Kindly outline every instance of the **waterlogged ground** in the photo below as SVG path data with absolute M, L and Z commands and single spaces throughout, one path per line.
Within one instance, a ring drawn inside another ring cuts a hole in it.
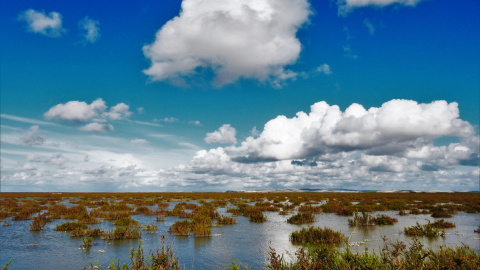
M 302 225 L 287 224 L 286 220 L 296 212 L 283 216 L 275 212 L 263 212 L 268 220 L 263 223 L 253 223 L 243 216 L 235 217 L 238 223 L 234 225 L 225 225 L 212 228 L 212 236 L 199 238 L 174 236 L 167 232 L 168 228 L 181 218 L 173 217 L 165 217 L 165 222 L 156 222 L 156 216 L 132 215 L 141 225 L 155 223 L 159 228 L 153 235 L 143 232 L 141 242 L 145 252 L 154 251 L 157 247 L 161 248 L 161 234 L 165 235 L 166 241 L 179 259 L 182 269 L 222 269 L 234 259 L 254 269 L 265 269 L 269 247 L 275 248 L 277 252 L 286 254 L 286 258 L 295 253 L 297 246 L 292 245 L 289 239 L 291 233 L 307 226 L 328 227 L 346 234 L 354 251 L 363 252 L 367 247 L 369 251 L 378 251 L 384 246 L 383 235 L 391 241 L 411 242 L 411 237 L 403 235 L 403 228 L 418 223 L 425 224 L 429 220 L 433 222 L 439 218 L 433 218 L 428 214 L 399 216 L 397 211 L 372 212 L 372 215 L 383 214 L 396 218 L 399 222 L 394 225 L 359 227 L 348 227 L 348 216 L 341 216 L 331 213 L 315 214 L 316 222 Z M 81 248 L 82 242 L 81 237 L 70 237 L 69 233 L 58 232 L 53 229 L 68 220 L 60 219 L 48 223 L 43 231 L 36 232 L 28 231 L 32 220 L 11 221 L 7 218 L 11 226 L 0 226 L 0 267 L 13 260 L 8 269 L 80 269 L 89 266 L 89 262 L 99 262 L 104 269 L 114 260 L 120 259 L 120 264 L 129 263 L 130 249 L 137 248 L 140 240 L 125 240 L 105 241 L 98 237 L 94 239 L 94 245 L 86 250 Z M 467 245 L 478 253 L 480 249 L 480 235 L 474 232 L 480 224 L 480 213 L 457 212 L 453 217 L 445 219 L 455 224 L 456 228 L 446 229 L 447 235 L 443 237 L 429 238 L 423 237 L 420 241 L 427 247 L 437 247 L 441 245 L 456 246 Z M 101 228 L 105 230 L 115 228 L 111 221 L 104 221 L 100 224 L 91 225 L 92 228 Z M 225 207 L 216 209 L 219 214 L 230 216 Z M 178 202 L 170 202 L 168 209 L 172 209 Z

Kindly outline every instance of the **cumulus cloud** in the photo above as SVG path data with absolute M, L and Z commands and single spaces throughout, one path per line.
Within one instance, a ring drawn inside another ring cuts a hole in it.
M 45 138 L 44 138 L 39 135 L 40 129 L 38 125 L 35 125 L 30 127 L 28 132 L 21 138 L 21 141 L 25 144 L 31 146 L 36 145 L 40 145 L 44 144 L 45 140 Z
M 351 12 L 353 9 L 369 6 L 382 7 L 394 4 L 406 6 L 414 6 L 423 0 L 337 0 L 338 10 L 339 15 L 343 15 L 344 16 Z
M 127 118 L 132 114 L 129 110 L 129 105 L 128 105 L 124 103 L 120 103 L 116 105 L 112 107 L 111 107 L 109 111 L 104 113 L 103 116 L 104 116 L 109 119 L 114 120 L 119 120 Z
M 129 110 L 130 106 L 124 103 L 119 103 L 108 110 L 105 102 L 100 98 L 93 101 L 90 105 L 82 101 L 70 101 L 64 104 L 58 104 L 49 109 L 43 116 L 47 119 L 58 119 L 70 122 L 79 123 L 91 121 L 95 123 L 90 123 L 79 128 L 78 130 L 96 132 L 114 131 L 114 127 L 110 124 L 104 123 L 109 120 L 116 121 L 126 119 L 133 113 Z M 156 125 L 152 123 L 151 125 Z
M 81 101 L 70 101 L 64 104 L 60 104 L 56 105 L 48 110 L 43 116 L 47 119 L 58 119 L 66 121 L 77 122 L 84 122 L 93 119 L 106 110 L 107 107 L 105 102 L 101 98 L 94 100 L 91 104 Z
M 62 26 L 62 16 L 57 12 L 50 12 L 47 16 L 44 11 L 38 11 L 31 9 L 29 9 L 19 14 L 18 19 L 27 23 L 28 31 L 41 34 L 50 37 L 58 37 L 66 31 Z
M 296 37 L 297 30 L 306 22 L 311 11 L 307 0 L 258 0 L 236 1 L 208 0 L 183 0 L 181 13 L 167 23 L 158 31 L 154 42 L 143 47 L 144 54 L 151 62 L 151 66 L 143 72 L 155 81 L 168 80 L 177 80 L 194 75 L 200 68 L 211 68 L 216 75 L 214 83 L 219 86 L 233 82 L 240 78 L 251 78 L 263 81 L 271 80 L 274 85 L 279 85 L 284 81 L 297 75 L 293 72 L 285 69 L 285 66 L 295 63 L 301 50 L 301 43 Z
M 86 125 L 79 128 L 79 130 L 84 131 L 95 132 L 104 133 L 102 132 L 113 131 L 114 129 L 114 127 L 110 124 L 102 124 L 98 123 L 94 122 L 96 123 L 91 123 Z
M 83 39 L 84 37 L 84 42 L 93 43 L 97 41 L 100 38 L 101 34 L 100 35 L 99 21 L 95 20 L 92 19 L 87 16 L 80 20 L 78 24 L 79 29 L 82 33 Z
M 421 105 L 411 100 L 392 100 L 385 103 L 379 108 L 373 107 L 367 110 L 359 104 L 352 104 L 343 113 L 337 105 L 330 106 L 325 102 L 319 102 L 311 106 L 311 113 L 298 112 L 294 118 L 279 116 L 266 124 L 262 133 L 258 139 L 249 138 L 241 145 L 240 149 L 246 152 L 249 159 L 265 159 L 269 160 L 300 159 L 331 153 L 346 151 L 364 150 L 376 155 L 388 154 L 390 155 L 401 152 L 421 138 L 435 138 L 445 136 L 451 136 L 468 137 L 473 135 L 475 129 L 467 122 L 459 119 L 458 104 L 454 102 L 438 101 Z
M 215 143 L 228 144 L 236 144 L 236 129 L 232 127 L 228 124 L 225 124 L 218 129 L 218 130 L 211 133 L 207 133 L 205 139 L 203 140 L 207 143 L 211 144 Z

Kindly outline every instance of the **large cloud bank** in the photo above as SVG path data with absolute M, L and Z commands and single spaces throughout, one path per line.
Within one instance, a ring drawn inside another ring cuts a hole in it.
M 330 106 L 325 102 L 320 102 L 312 105 L 310 114 L 300 112 L 293 118 L 279 116 L 266 124 L 260 137 L 256 139 L 248 138 L 239 149 L 246 152 L 245 158 L 251 160 L 270 160 L 303 159 L 329 154 L 362 150 L 375 155 L 388 155 L 400 153 L 413 147 L 418 140 L 427 138 L 432 139 L 444 136 L 468 137 L 474 134 L 473 127 L 467 122 L 459 119 L 458 104 L 454 102 L 449 104 L 445 101 L 437 101 L 427 104 L 422 104 L 409 100 L 393 100 L 383 104 L 380 108 L 371 108 L 367 111 L 361 104 L 352 104 L 343 113 L 337 105 Z
M 358 104 L 353 104 L 342 112 L 338 106 L 320 102 L 312 105 L 310 113 L 299 112 L 292 119 L 281 115 L 266 123 L 263 131 L 258 138 L 249 137 L 238 146 L 199 151 L 191 162 L 162 173 L 161 179 L 172 179 L 187 186 L 204 185 L 206 189 L 220 186 L 240 189 L 261 188 L 313 187 L 322 188 L 347 187 L 361 189 L 395 188 L 412 189 L 471 189 L 477 185 L 479 170 L 479 137 L 475 134 L 473 126 L 459 118 L 458 104 L 454 102 L 439 101 L 423 104 L 410 100 L 391 100 L 380 107 L 367 109 Z M 436 145 L 435 140 L 443 137 L 457 137 L 459 141 L 444 145 Z M 464 166 L 464 170 L 458 170 L 459 166 Z
M 151 67 L 143 71 L 154 80 L 180 79 L 193 74 L 200 68 L 211 68 L 216 75 L 215 82 L 219 86 L 233 82 L 239 78 L 253 78 L 262 81 L 271 80 L 276 84 L 295 76 L 293 72 L 285 69 L 286 65 L 295 63 L 301 50 L 301 45 L 295 34 L 300 26 L 306 22 L 310 13 L 309 3 L 305 0 L 258 0 L 236 1 L 210 0 L 183 0 L 182 5 L 182 10 L 179 15 L 168 22 L 157 32 L 155 41 L 143 48 L 145 56 L 151 60 Z

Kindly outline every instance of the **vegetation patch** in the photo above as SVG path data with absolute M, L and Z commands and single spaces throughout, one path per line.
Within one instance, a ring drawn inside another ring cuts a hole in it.
M 315 222 L 315 217 L 313 214 L 313 212 L 301 212 L 295 215 L 294 215 L 287 219 L 287 223 L 296 224 L 301 224 Z
M 320 243 L 331 244 L 336 244 L 346 240 L 347 239 L 342 233 L 334 231 L 328 227 L 322 228 L 311 226 L 307 228 L 303 228 L 299 231 L 292 232 L 290 238 L 291 242 L 295 244 L 316 244 Z

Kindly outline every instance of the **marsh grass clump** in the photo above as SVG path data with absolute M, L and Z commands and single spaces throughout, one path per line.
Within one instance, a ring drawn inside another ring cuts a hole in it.
M 138 227 L 140 226 L 138 221 L 133 219 L 130 217 L 123 217 L 121 218 L 116 220 L 112 223 L 116 226 L 128 226 L 132 227 L 133 226 Z
M 142 230 L 146 231 L 146 232 L 151 234 L 155 233 L 158 229 L 158 226 L 154 224 L 153 225 L 153 221 L 151 224 L 143 225 L 141 225 Z
M 375 218 L 368 213 L 364 212 L 362 212 L 362 216 L 359 215 L 357 211 L 356 211 L 353 219 L 348 219 L 349 226 L 372 226 L 376 225 Z
M 295 224 L 299 224 L 315 222 L 315 217 L 313 214 L 313 212 L 301 212 L 295 215 L 294 215 L 287 219 L 287 223 Z
M 223 215 L 217 219 L 217 224 L 220 225 L 232 225 L 237 223 L 236 219 L 232 217 L 223 216 Z
M 93 241 L 91 237 L 87 236 L 86 236 L 82 238 L 83 245 L 81 246 L 84 248 L 89 248 L 93 245 Z
M 65 222 L 65 223 L 58 225 L 54 228 L 54 230 L 59 231 L 71 231 L 79 229 L 84 229 L 88 228 L 88 225 L 83 223 L 77 222 Z
M 157 216 L 156 219 L 157 222 L 164 222 L 165 221 L 165 217 L 163 216 Z
M 251 222 L 262 223 L 260 222 L 265 222 L 267 219 L 264 215 L 260 210 L 256 210 L 258 211 L 252 211 L 249 215 L 248 217 Z
M 106 232 L 99 228 L 89 228 L 85 230 L 81 229 L 77 229 L 70 232 L 70 236 L 73 237 L 81 237 L 85 236 L 92 237 L 97 237 L 101 236 Z
M 116 228 L 111 230 L 103 233 L 102 238 L 102 239 L 107 240 L 114 240 L 133 239 L 140 239 L 142 234 L 137 227 L 131 228 L 133 227 L 118 227 Z
M 177 236 L 188 236 L 191 223 L 189 220 L 185 220 L 181 221 L 178 221 L 173 224 L 168 230 L 170 232 L 174 235 Z
M 430 237 L 445 236 L 445 232 L 442 230 L 440 230 L 432 225 L 428 219 L 428 223 L 423 225 L 422 225 L 417 222 L 415 226 L 405 227 L 404 230 L 405 234 L 411 236 L 425 236 Z
M 320 243 L 331 244 L 336 244 L 345 241 L 347 239 L 342 233 L 334 231 L 328 227 L 322 228 L 311 226 L 307 228 L 303 228 L 299 231 L 295 231 L 291 233 L 290 238 L 291 242 L 295 244 L 316 244 Z
M 51 221 L 46 214 L 41 214 L 33 218 L 33 221 L 30 226 L 30 231 L 39 231 L 44 229 L 46 224 Z
M 374 219 L 376 224 L 379 225 L 392 225 L 399 221 L 395 218 L 390 217 L 382 214 L 383 215 L 378 216 Z
M 457 226 L 454 223 L 448 222 L 443 219 L 440 219 L 430 224 L 430 226 L 434 227 L 435 228 L 453 228 Z
M 140 241 L 137 249 L 131 248 L 130 263 L 131 269 L 126 263 L 121 267 L 118 259 L 116 266 L 113 261 L 108 267 L 108 269 L 113 270 L 180 270 L 179 262 L 178 257 L 175 256 L 171 248 L 165 246 L 165 237 L 163 234 L 161 238 L 162 243 L 162 247 L 161 252 L 157 247 L 156 253 L 149 253 L 145 259 L 144 251 Z M 97 265 L 94 266 L 92 262 L 90 262 L 90 269 L 102 269 L 98 261 L 97 260 Z M 85 267 L 82 269 L 86 269 Z

